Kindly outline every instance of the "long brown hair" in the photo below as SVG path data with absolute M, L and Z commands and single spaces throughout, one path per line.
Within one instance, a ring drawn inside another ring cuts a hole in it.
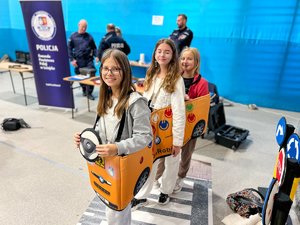
M 164 38 L 165 39 L 160 39 L 156 44 L 155 48 L 152 55 L 152 60 L 149 68 L 146 73 L 146 76 L 144 84 L 145 90 L 146 92 L 151 87 L 153 80 L 153 79 L 160 71 L 160 65 L 156 62 L 155 58 L 155 54 L 157 49 L 160 45 L 164 43 L 169 45 L 172 50 L 172 57 L 168 65 L 167 72 L 167 73 L 162 84 L 162 88 L 163 88 L 169 93 L 173 93 L 175 89 L 175 85 L 177 81 L 180 77 L 179 69 L 179 65 L 177 57 L 177 53 L 175 45 L 172 40 Z
M 102 74 L 102 66 L 108 58 L 113 58 L 120 68 L 122 76 L 122 81 L 120 85 L 120 93 L 118 98 L 118 102 L 114 110 L 114 112 L 120 119 L 124 111 L 127 106 L 127 102 L 130 92 L 135 91 L 135 88 L 132 83 L 132 71 L 127 57 L 122 51 L 115 49 L 109 49 L 104 52 L 101 61 L 100 75 L 101 83 L 99 94 L 99 97 L 97 109 L 98 116 L 102 116 L 107 113 L 107 110 L 111 107 L 113 103 L 112 98 L 112 92 L 109 86 L 103 81 Z

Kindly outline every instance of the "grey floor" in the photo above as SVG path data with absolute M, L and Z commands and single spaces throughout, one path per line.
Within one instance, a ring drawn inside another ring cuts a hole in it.
M 80 89 L 74 91 L 76 109 L 75 118 L 72 119 L 70 110 L 39 106 L 37 102 L 37 97 L 33 78 L 25 81 L 29 104 L 25 106 L 20 75 L 13 74 L 17 94 L 13 93 L 9 73 L 0 73 L 0 121 L 8 117 L 22 118 L 33 128 L 10 132 L 0 131 L 0 224 L 11 225 L 17 224 L 22 225 L 72 225 L 79 224 L 86 212 L 95 199 L 95 195 L 90 187 L 85 163 L 82 157 L 75 149 L 72 138 L 75 131 L 81 131 L 92 124 L 95 116 L 96 101 L 91 102 L 91 112 L 87 111 L 86 99 L 81 96 Z M 233 102 L 232 106 L 225 107 L 225 113 L 228 124 L 248 129 L 250 134 L 245 142 L 235 151 L 215 144 L 212 133 L 208 135 L 203 139 L 198 139 L 193 159 L 208 165 L 210 169 L 203 171 L 198 171 L 205 177 L 210 172 L 212 189 L 212 213 L 210 223 L 216 225 L 222 225 L 221 220 L 231 212 L 225 201 L 227 194 L 249 187 L 267 187 L 271 179 L 278 149 L 275 139 L 275 128 L 280 117 L 284 115 L 289 123 L 299 129 L 300 113 L 263 108 L 258 106 L 258 110 L 251 110 L 245 105 Z M 294 225 L 299 224 L 294 207 L 290 214 Z M 97 97 L 98 88 L 96 88 L 94 92 Z

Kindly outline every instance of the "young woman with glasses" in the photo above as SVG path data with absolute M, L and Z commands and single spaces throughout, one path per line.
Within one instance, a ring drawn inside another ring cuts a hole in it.
M 150 111 L 148 108 L 146 99 L 136 92 L 132 82 L 132 73 L 130 65 L 126 55 L 118 49 L 109 49 L 105 51 L 101 60 L 101 65 L 100 72 L 101 84 L 98 104 L 97 109 L 97 114 L 100 118 L 96 125 L 95 131 L 98 131 L 103 144 L 95 146 L 97 153 L 102 157 L 118 155 L 126 155 L 137 151 L 147 146 L 152 140 L 152 129 L 150 123 Z M 108 225 L 131 225 L 131 203 L 123 211 L 116 211 L 106 206 L 106 216 Z M 125 122 L 120 141 L 116 141 L 118 130 L 123 113 L 125 113 Z M 80 134 L 76 133 L 74 136 L 75 143 L 78 148 L 80 142 Z

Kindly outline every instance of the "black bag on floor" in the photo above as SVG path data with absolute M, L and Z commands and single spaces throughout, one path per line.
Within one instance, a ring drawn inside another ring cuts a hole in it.
M 30 128 L 30 126 L 22 119 L 11 118 L 8 118 L 4 119 L 1 125 L 3 129 L 3 130 L 8 131 L 12 131 L 19 130 L 21 127 L 26 128 Z
M 234 126 L 227 124 L 226 125 L 226 121 L 224 107 L 223 103 L 219 103 L 210 107 L 209 116 L 208 127 L 208 131 L 213 131 L 215 134 L 215 139 L 216 143 L 232 149 L 234 150 L 238 148 L 241 143 L 246 140 L 246 139 L 249 134 L 249 130 Z

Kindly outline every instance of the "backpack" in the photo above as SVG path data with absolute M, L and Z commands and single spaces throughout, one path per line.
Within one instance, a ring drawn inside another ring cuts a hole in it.
M 19 130 L 21 127 L 26 128 L 30 128 L 30 126 L 22 119 L 11 118 L 7 118 L 5 119 L 4 119 L 1 125 L 3 130 L 8 131 L 12 131 Z
M 227 196 L 226 201 L 230 208 L 241 216 L 249 218 L 251 216 L 249 215 L 254 215 L 262 212 L 262 209 L 264 201 L 264 197 L 258 190 L 251 188 L 245 188 L 247 189 L 230 194 Z

